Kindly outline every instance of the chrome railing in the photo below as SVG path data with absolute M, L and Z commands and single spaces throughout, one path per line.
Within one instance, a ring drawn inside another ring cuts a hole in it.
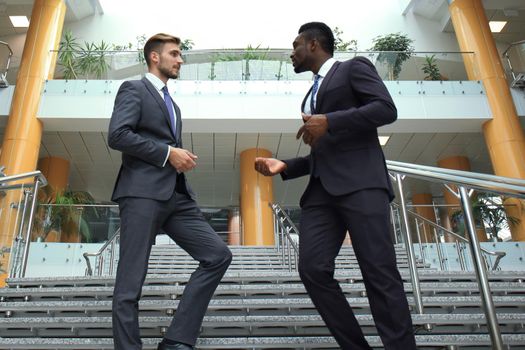
M 512 78 L 511 87 L 525 88 L 525 56 L 523 50 L 525 46 L 525 39 L 517 42 L 511 43 L 507 49 L 503 52 L 502 56 L 506 59 Z M 515 49 L 520 48 L 522 49 Z
M 13 52 L 8 43 L 3 41 L 0 41 L 0 47 L 5 47 L 7 51 L 7 56 L 5 60 L 5 68 L 1 67 L 0 68 L 0 88 L 8 86 L 7 75 L 9 69 L 10 63 L 13 53 Z
M 424 312 L 415 254 L 409 217 L 415 217 L 434 228 L 452 236 L 458 240 L 458 249 L 462 249 L 464 243 L 469 244 L 479 287 L 483 306 L 492 343 L 493 349 L 502 350 L 503 345 L 487 275 L 487 269 L 496 270 L 505 253 L 489 251 L 481 248 L 477 236 L 474 222 L 470 195 L 475 190 L 525 199 L 525 180 L 425 166 L 393 161 L 387 161 L 388 170 L 397 187 L 397 202 L 392 207 L 392 211 L 397 208 L 400 213 L 398 219 L 401 229 L 397 231 L 403 235 L 403 241 L 406 247 L 416 314 Z M 446 189 L 455 193 L 459 198 L 465 219 L 468 238 L 463 237 L 431 221 L 412 211 L 408 210 L 403 183 L 406 177 L 409 177 L 443 185 Z M 297 229 L 283 210 L 276 204 L 271 204 L 275 218 L 278 245 L 282 252 L 284 263 L 292 261 L 292 253 L 297 256 L 297 247 L 289 232 L 297 233 Z M 497 257 L 491 267 L 483 254 Z M 436 233 L 435 242 L 441 242 Z M 285 249 L 287 243 L 294 249 Z M 461 265 L 465 268 L 466 264 L 464 260 Z M 457 186 L 456 192 L 452 186 Z M 396 217 L 392 215 L 392 221 Z
M 279 204 L 273 203 L 269 203 L 274 215 L 274 231 L 276 235 L 276 247 L 281 254 L 281 261 L 283 266 L 287 266 L 289 271 L 297 271 L 298 267 L 298 245 L 297 241 L 299 232 L 297 228 L 283 208 Z
M 431 220 L 422 216 L 417 213 L 407 209 L 407 213 L 416 221 L 416 230 L 420 229 L 422 223 L 432 227 L 432 237 L 437 245 L 437 250 L 438 258 L 443 271 L 445 269 L 444 262 L 445 258 L 441 246 L 442 242 L 440 238 L 441 237 L 440 233 L 448 235 L 464 243 L 469 243 L 468 239 L 442 226 Z M 490 251 L 482 247 L 479 247 L 484 255 L 485 268 L 495 272 L 499 267 L 500 260 L 507 254 L 501 251 Z M 463 258 L 463 254 L 458 254 L 461 264 L 462 270 L 466 270 L 466 265 L 460 260 Z M 492 267 L 486 256 L 494 256 L 495 258 Z M 418 231 L 418 242 L 421 248 L 422 241 L 421 236 Z M 399 208 L 399 204 L 395 203 L 391 203 L 395 208 Z
M 32 231 L 35 217 L 35 210 L 37 203 L 37 198 L 39 189 L 47 185 L 47 181 L 40 171 L 35 171 L 14 175 L 0 177 L 0 192 L 4 195 L 1 214 L 3 228 L 9 230 L 14 229 L 12 248 L 4 247 L 3 253 L 10 253 L 9 272 L 9 277 L 25 277 L 26 270 Z M 33 179 L 33 182 L 23 182 L 27 179 Z M 3 166 L 0 172 L 3 175 Z
M 114 275 L 118 260 L 116 252 L 119 246 L 120 234 L 120 228 L 114 234 L 96 253 L 90 253 L 86 252 L 82 254 L 86 262 L 86 276 L 101 276 L 105 274 L 106 270 L 106 257 L 109 264 L 107 264 L 108 268 L 107 275 Z M 95 258 L 95 271 L 93 270 L 90 259 L 91 257 Z
M 392 161 L 387 161 L 388 170 L 396 182 L 399 190 L 400 206 L 402 214 L 402 220 L 407 231 L 406 245 L 408 253 L 413 261 L 415 257 L 411 242 L 408 221 L 408 212 L 404 198 L 402 182 L 406 176 L 444 185 L 447 190 L 451 191 L 459 198 L 464 215 L 469 244 L 481 295 L 482 302 L 492 343 L 493 349 L 503 350 L 503 344 L 488 280 L 487 273 L 475 227 L 470 195 L 474 189 L 501 195 L 508 195 L 522 199 L 525 198 L 525 180 L 474 173 Z M 420 298 L 420 289 L 417 284 L 413 285 L 415 299 Z M 417 269 L 410 263 L 411 275 L 417 276 Z M 451 185 L 456 186 L 457 190 L 452 189 Z M 416 304 L 420 301 L 416 300 Z

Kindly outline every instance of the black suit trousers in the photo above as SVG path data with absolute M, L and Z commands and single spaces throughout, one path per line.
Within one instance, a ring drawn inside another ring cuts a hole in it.
M 354 251 L 361 270 L 375 323 L 386 350 L 411 350 L 416 349 L 410 313 L 401 277 L 397 268 L 394 248 L 389 229 L 389 195 L 385 189 L 367 189 L 341 196 L 333 196 L 326 192 L 318 178 L 312 178 L 304 198 L 300 224 L 299 274 L 314 304 L 341 348 L 345 350 L 371 350 L 348 302 L 339 285 L 338 281 L 334 279 L 335 259 L 339 253 L 347 231 L 349 231 Z
M 142 349 L 138 319 L 139 310 L 138 305 L 144 280 L 147 272 L 149 256 L 157 234 L 161 230 L 165 232 L 182 248 L 200 263 L 187 283 L 173 319 L 165 335 L 166 338 L 191 345 L 195 344 L 202 321 L 212 295 L 231 262 L 232 256 L 227 246 L 206 221 L 194 200 L 184 193 L 175 192 L 168 201 L 159 201 L 145 198 L 125 197 L 119 200 L 121 221 L 120 254 L 113 298 L 113 329 L 115 350 L 135 350 Z

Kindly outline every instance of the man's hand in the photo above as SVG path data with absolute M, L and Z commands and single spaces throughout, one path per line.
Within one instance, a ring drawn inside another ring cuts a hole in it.
M 195 161 L 198 157 L 187 150 L 179 148 L 171 147 L 170 145 L 169 163 L 179 172 L 185 172 L 193 169 L 196 165 Z
M 255 157 L 255 170 L 262 174 L 266 176 L 273 176 L 282 172 L 286 170 L 287 166 L 284 162 L 277 159 L 271 158 Z
M 304 143 L 313 146 L 317 141 L 321 137 L 327 132 L 328 128 L 327 116 L 323 114 L 309 115 L 302 113 L 302 117 L 305 124 L 299 129 L 297 134 L 296 139 L 302 138 Z

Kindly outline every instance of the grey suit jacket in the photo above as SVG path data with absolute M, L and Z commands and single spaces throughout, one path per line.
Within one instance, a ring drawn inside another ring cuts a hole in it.
M 177 122 L 177 135 L 173 135 L 169 114 L 164 101 L 156 89 L 147 79 L 145 78 L 139 80 L 125 81 L 121 86 L 117 94 L 109 127 L 108 138 L 108 143 L 111 148 L 122 152 L 122 163 L 111 199 L 115 201 L 123 197 L 136 197 L 163 200 L 169 199 L 173 194 L 178 178 L 185 191 L 193 198 L 193 193 L 187 184 L 184 174 L 178 174 L 175 168 L 168 162 L 163 166 L 168 150 L 168 145 L 182 148 L 181 135 L 182 124 L 180 108 L 174 103 Z
M 384 188 L 393 199 L 394 194 L 387 171 L 384 156 L 378 140 L 377 127 L 394 122 L 397 118 L 397 110 L 389 93 L 372 63 L 364 57 L 357 57 L 344 62 L 336 62 L 324 78 L 317 95 L 316 109 L 312 114 L 326 114 L 328 122 L 328 132 L 318 140 L 308 156 L 286 160 L 287 170 L 281 175 L 285 180 L 313 173 L 314 169 L 325 189 L 334 196 L 344 195 L 367 188 Z M 301 105 L 304 106 L 309 91 Z

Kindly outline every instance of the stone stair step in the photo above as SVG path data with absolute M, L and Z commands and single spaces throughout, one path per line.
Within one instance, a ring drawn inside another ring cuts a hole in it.
M 111 300 L 91 300 L 87 301 L 38 301 L 16 302 L 0 302 L 0 312 L 8 312 L 15 315 L 24 312 L 36 313 L 45 312 L 56 314 L 60 312 L 111 312 Z M 212 299 L 207 310 L 228 310 L 237 309 L 250 314 L 256 310 L 274 309 L 294 310 L 311 309 L 315 308 L 307 296 L 300 298 L 286 298 Z M 422 300 L 425 308 L 441 308 L 448 312 L 460 312 L 461 308 L 475 312 L 474 308 L 481 308 L 481 298 L 477 296 L 423 296 Z M 139 302 L 139 307 L 142 312 L 150 311 L 163 312 L 170 310 L 176 310 L 179 300 L 152 300 L 144 299 Z M 509 308 L 513 310 L 525 312 L 525 294 L 515 296 L 493 296 L 495 308 Z M 367 297 L 348 297 L 348 302 L 355 309 L 368 309 L 369 305 Z M 410 305 L 414 304 L 413 297 L 409 296 L 407 298 Z
M 295 337 L 246 337 L 224 338 L 209 338 L 199 339 L 196 349 L 311 349 L 315 348 L 332 349 L 338 349 L 337 345 L 332 337 Z M 0 349 L 74 349 L 78 350 L 85 349 L 113 349 L 113 343 L 111 338 L 0 338 Z M 444 345 L 469 346 L 485 346 L 490 349 L 490 337 L 484 334 L 466 335 L 416 335 L 416 341 L 419 347 L 440 347 Z M 503 343 L 509 346 L 517 346 L 522 347 L 525 342 L 525 334 L 502 334 Z M 144 349 L 156 349 L 160 338 L 143 338 Z M 378 336 L 366 336 L 367 340 L 372 347 L 381 347 L 382 344 Z
M 115 276 L 96 276 L 92 277 L 78 276 L 71 277 L 42 277 L 8 278 L 6 283 L 11 287 L 21 288 L 25 287 L 103 285 L 113 285 Z M 301 283 L 298 273 L 294 271 L 290 272 L 286 271 L 252 271 L 248 272 L 236 271 L 234 272 L 227 272 L 221 281 L 223 283 L 257 283 L 261 282 L 286 283 L 292 282 Z M 419 270 L 418 273 L 420 281 L 472 282 L 476 282 L 476 276 L 474 272 L 464 271 L 445 271 Z M 525 277 L 522 271 L 491 271 L 486 274 L 490 281 L 503 281 L 523 283 L 525 287 Z M 167 284 L 186 283 L 191 274 L 179 274 L 172 276 L 149 274 L 146 279 L 145 284 Z M 345 270 L 343 271 L 336 271 L 335 277 L 342 282 L 362 281 L 361 273 L 357 270 Z M 404 281 L 410 281 L 410 275 L 409 271 L 401 268 L 400 273 Z
M 58 287 L 36 288 L 8 288 L 0 289 L 0 300 L 11 301 L 16 298 L 22 299 L 27 297 L 31 300 L 46 298 L 61 298 L 61 299 L 85 297 L 94 298 L 110 298 L 113 293 L 113 286 L 81 286 L 79 287 Z M 253 295 L 270 294 L 280 295 L 307 294 L 304 285 L 300 283 L 261 283 L 257 284 L 220 284 L 214 295 L 236 295 L 248 297 Z M 441 293 L 450 295 L 473 294 L 479 294 L 479 285 L 475 282 L 458 282 L 451 285 L 447 282 L 420 282 L 421 290 L 424 295 L 433 295 Z M 142 289 L 142 298 L 163 296 L 168 299 L 171 295 L 180 295 L 184 289 L 184 285 L 145 285 Z M 525 293 L 525 284 L 517 282 L 491 282 L 490 287 L 493 294 L 510 294 Z M 361 282 L 341 283 L 341 287 L 345 293 L 350 294 L 365 293 L 365 285 Z M 404 283 L 405 292 L 410 294 L 412 290 L 412 284 Z

